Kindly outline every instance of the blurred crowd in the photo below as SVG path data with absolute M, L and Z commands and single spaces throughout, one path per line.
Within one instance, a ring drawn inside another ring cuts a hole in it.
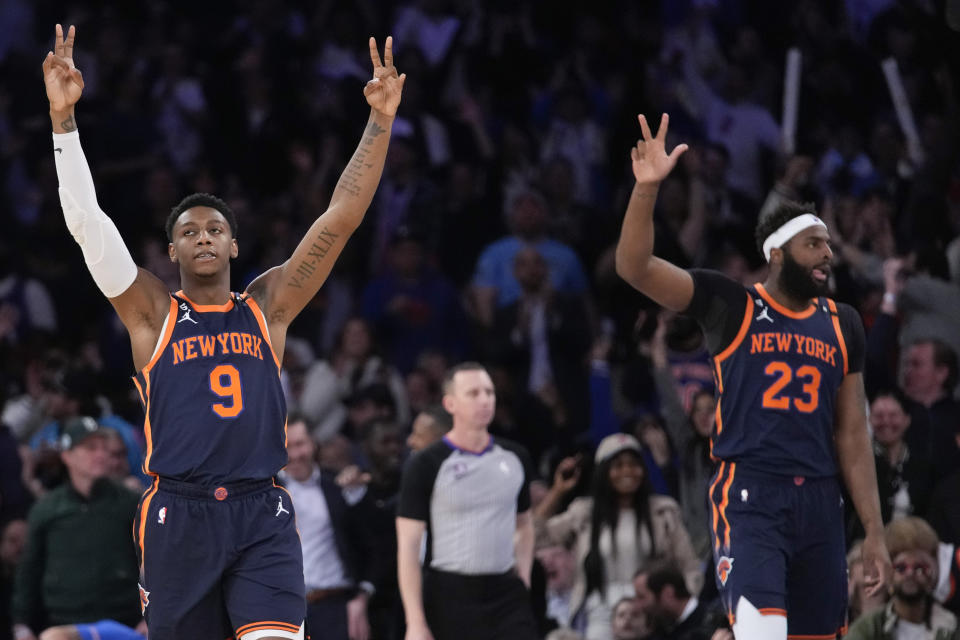
M 958 131 L 960 37 L 948 28 L 939 0 L 796 0 L 687 0 L 582 2 L 518 0 L 145 2 L 119 3 L 4 0 L 0 10 L 0 406 L 0 640 L 19 622 L 33 631 L 108 617 L 136 627 L 138 601 L 115 592 L 137 579 L 132 553 L 108 558 L 116 573 L 86 571 L 81 560 L 107 562 L 106 554 L 89 552 L 106 519 L 63 532 L 54 505 L 96 503 L 129 528 L 126 491 L 144 486 L 142 411 L 129 377 L 134 373 L 125 331 L 87 273 L 61 215 L 40 66 L 57 22 L 77 25 L 76 61 L 87 83 L 76 116 L 101 207 L 115 221 L 137 262 L 178 290 L 177 267 L 167 259 L 164 221 L 171 207 L 189 192 L 211 192 L 225 199 L 238 215 L 240 253 L 232 268 L 234 290 L 285 259 L 326 203 L 367 117 L 361 89 L 370 75 L 366 37 L 393 34 L 397 68 L 408 75 L 378 195 L 325 285 L 291 327 L 282 365 L 288 410 L 304 425 L 311 461 L 341 484 L 347 510 L 359 509 L 381 561 L 367 612 L 375 638 L 401 638 L 391 518 L 404 456 L 443 433 L 439 385 L 447 367 L 469 357 L 489 366 L 498 394 L 493 432 L 525 445 L 535 462 L 539 576 L 533 598 L 551 638 L 700 638 L 676 632 L 695 608 L 708 609 L 715 591 L 707 523 L 708 442 L 715 408 L 709 355 L 694 321 L 661 312 L 615 276 L 613 250 L 632 182 L 627 153 L 640 134 L 635 114 L 671 114 L 670 141 L 692 146 L 658 192 L 655 253 L 681 266 L 715 268 L 748 285 L 765 277 L 752 232 L 760 212 L 783 199 L 813 202 L 830 227 L 835 253 L 833 296 L 858 308 L 867 330 L 866 382 L 884 520 L 909 523 L 887 533 L 896 570 L 891 598 L 862 598 L 855 543 L 863 530 L 850 510 L 851 614 L 879 627 L 903 613 L 904 592 L 920 590 L 946 629 L 960 612 L 953 581 L 960 542 L 960 403 L 957 399 L 960 301 L 960 175 Z M 636 439 L 624 451 L 642 471 L 636 506 L 637 548 L 615 563 L 583 527 L 607 525 L 619 466 L 594 452 L 604 438 L 620 432 Z M 785 59 L 792 46 L 803 55 L 796 135 L 781 128 Z M 895 60 L 919 135 L 905 137 L 880 66 Z M 667 553 L 659 546 L 660 527 L 689 534 L 690 555 Z M 674 499 L 667 515 L 649 510 L 664 495 Z M 67 603 L 75 581 L 89 598 Z M 71 549 L 43 547 L 59 535 Z

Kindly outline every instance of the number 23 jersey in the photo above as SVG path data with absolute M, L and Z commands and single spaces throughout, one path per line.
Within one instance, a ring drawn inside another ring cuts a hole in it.
M 233 295 L 225 305 L 200 305 L 192 303 L 181 291 L 171 295 L 171 306 L 158 346 L 151 360 L 133 379 L 145 408 L 145 433 L 147 448 L 143 466 L 147 473 L 203 485 L 220 485 L 247 479 L 272 478 L 286 463 L 286 405 L 279 377 L 280 366 L 271 346 L 264 316 L 250 294 Z
M 863 370 L 864 335 L 862 325 L 855 309 L 823 297 L 813 299 L 806 310 L 794 312 L 777 303 L 759 283 L 748 288 L 715 271 L 691 270 L 695 285 L 693 300 L 685 313 L 697 319 L 704 331 L 713 360 L 717 389 L 716 422 L 712 438 L 712 455 L 749 469 L 780 475 L 826 477 L 838 474 L 834 442 L 835 409 L 838 390 L 846 375 Z

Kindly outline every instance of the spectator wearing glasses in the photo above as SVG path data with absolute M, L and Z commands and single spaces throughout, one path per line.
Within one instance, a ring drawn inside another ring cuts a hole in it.
M 932 527 L 923 520 L 915 517 L 905 517 L 891 522 L 886 528 L 886 541 L 893 564 L 892 597 L 886 606 L 866 614 L 857 620 L 850 629 L 847 640 L 910 640 L 916 638 L 929 638 L 937 640 L 960 639 L 957 617 L 934 601 L 933 593 L 938 577 L 938 538 Z

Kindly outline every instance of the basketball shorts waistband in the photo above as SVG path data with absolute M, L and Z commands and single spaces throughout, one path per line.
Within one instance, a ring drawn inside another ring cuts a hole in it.
M 158 490 L 185 497 L 199 499 L 207 499 L 219 501 L 234 499 L 261 492 L 276 486 L 274 478 L 248 480 L 220 485 L 203 485 L 180 481 L 165 477 L 160 477 L 158 481 Z

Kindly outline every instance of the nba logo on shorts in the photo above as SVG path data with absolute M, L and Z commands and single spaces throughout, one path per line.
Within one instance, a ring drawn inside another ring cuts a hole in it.
M 165 523 L 166 511 L 167 511 L 166 507 L 162 507 L 159 511 L 158 514 L 158 523 L 162 525 L 163 524 Z
M 717 573 L 722 585 L 725 585 L 729 575 L 732 570 L 732 565 L 735 559 L 725 556 L 721 556 L 717 563 Z

